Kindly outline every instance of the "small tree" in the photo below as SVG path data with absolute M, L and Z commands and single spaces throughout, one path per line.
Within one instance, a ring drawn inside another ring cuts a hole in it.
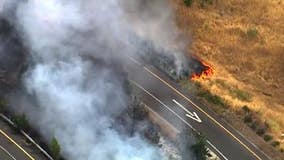
M 60 145 L 55 137 L 53 137 L 50 144 L 49 148 L 51 153 L 51 156 L 55 159 L 53 160 L 58 160 L 60 159 L 60 155 L 61 149 Z
M 206 140 L 204 136 L 198 135 L 197 134 L 197 139 L 196 144 L 192 145 L 191 147 L 193 151 L 197 157 L 198 160 L 206 160 L 206 156 L 208 152 L 208 151 L 206 147 Z

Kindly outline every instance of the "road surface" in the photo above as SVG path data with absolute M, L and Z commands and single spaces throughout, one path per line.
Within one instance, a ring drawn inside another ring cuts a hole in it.
M 178 85 L 162 73 L 149 65 L 146 66 L 141 64 L 137 59 L 129 58 L 129 61 L 124 68 L 129 72 L 129 77 L 133 85 L 137 88 L 139 96 L 143 99 L 144 103 L 150 107 L 168 121 L 174 126 L 179 129 L 184 126 L 190 127 L 198 132 L 200 132 L 208 139 L 207 143 L 209 148 L 215 152 L 221 159 L 228 160 L 266 160 L 270 159 L 269 157 L 250 142 L 238 132 L 225 122 L 207 107 L 200 103 L 190 95 L 181 91 Z
M 23 136 L 22 136 L 0 119 L 0 160 L 47 160 L 38 149 L 33 146 L 32 144 L 28 144 Z

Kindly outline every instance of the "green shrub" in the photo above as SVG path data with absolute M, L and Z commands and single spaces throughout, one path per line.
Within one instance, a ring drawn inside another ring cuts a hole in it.
M 252 112 L 251 111 L 247 105 L 244 105 L 242 108 L 244 112 L 248 113 Z
M 197 135 L 197 140 L 195 144 L 191 146 L 191 148 L 195 154 L 198 160 L 206 160 L 206 156 L 208 152 L 207 148 L 206 147 L 206 141 L 205 137 L 201 136 L 202 135 Z
M 252 97 L 248 92 L 238 89 L 230 89 L 231 94 L 235 95 L 233 96 L 242 101 L 250 102 L 252 98 Z
M 272 140 L 274 138 L 270 135 L 266 134 L 267 135 L 264 135 L 263 139 L 267 142 Z
M 259 33 L 257 29 L 255 28 L 249 28 L 246 33 L 246 34 L 249 39 L 253 39 L 257 38 L 257 37 Z
M 147 119 L 148 113 L 147 109 L 143 106 L 134 106 L 132 109 L 132 113 L 131 115 L 134 120 L 142 121 L 142 119 L 143 121 L 146 117 Z
M 184 4 L 188 7 L 190 7 L 192 5 L 193 1 L 194 0 L 184 0 Z
M 251 129 L 256 130 L 258 127 L 258 123 L 256 121 L 252 123 L 251 122 L 250 127 Z
M 226 105 L 221 97 L 217 96 L 218 95 L 213 95 L 208 91 L 202 91 L 198 93 L 198 97 L 199 96 L 203 97 L 210 103 L 224 107 L 226 107 Z
M 278 141 L 274 141 L 270 144 L 274 147 L 276 147 L 280 145 L 280 142 Z
M 49 144 L 49 149 L 51 153 L 51 156 L 55 159 L 53 160 L 58 160 L 60 159 L 60 155 L 61 149 L 60 145 L 55 137 L 51 140 L 50 146 Z
M 256 132 L 259 136 L 261 136 L 265 134 L 265 129 L 263 128 L 258 128 Z
M 160 140 L 160 137 L 159 130 L 158 126 L 153 124 L 152 122 L 149 127 L 144 131 L 144 135 L 150 142 L 154 144 L 158 144 Z
M 190 129 L 186 127 L 184 127 L 178 135 L 177 138 L 177 145 L 178 143 L 177 147 L 180 152 L 181 159 L 185 159 L 185 160 L 192 156 L 192 142 L 194 142 L 196 137 L 196 134 Z
M 13 123 L 14 122 L 18 129 L 28 130 L 27 129 L 29 128 L 29 124 L 27 119 L 25 115 L 26 114 L 21 114 L 23 115 L 17 115 L 12 118 Z
M 253 119 L 252 116 L 252 114 L 247 114 L 246 116 L 245 114 L 244 121 L 246 123 L 251 123 Z

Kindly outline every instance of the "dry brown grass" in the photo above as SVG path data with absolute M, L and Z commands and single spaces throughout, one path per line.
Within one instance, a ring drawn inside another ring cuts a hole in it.
M 184 5 L 182 0 L 171 0 L 176 12 L 177 23 L 183 32 L 193 38 L 188 50 L 204 59 L 214 66 L 216 73 L 210 80 L 200 82 L 212 92 L 227 100 L 232 106 L 232 110 L 238 110 L 244 105 L 248 105 L 254 111 L 255 111 L 262 120 L 268 122 L 271 127 L 270 131 L 276 139 L 280 139 L 280 135 L 284 132 L 284 40 L 284 0 L 214 0 L 214 5 L 208 5 L 202 8 L 195 3 L 189 8 Z M 247 92 L 251 95 L 251 101 L 245 101 L 235 97 L 236 94 L 230 90 L 234 89 Z M 284 147 L 283 142 L 280 146 Z

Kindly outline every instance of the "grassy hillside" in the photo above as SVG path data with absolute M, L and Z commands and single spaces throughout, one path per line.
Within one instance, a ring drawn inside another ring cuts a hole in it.
M 192 5 L 187 7 L 183 0 L 171 0 L 175 10 L 177 23 L 181 30 L 192 39 L 191 43 L 188 47 L 188 52 L 199 56 L 213 66 L 215 70 L 214 76 L 207 80 L 200 80 L 201 85 L 210 91 L 210 92 L 219 96 L 227 102 L 230 106 L 231 111 L 239 111 L 246 105 L 255 115 L 262 122 L 269 126 L 268 132 L 280 143 L 278 150 L 284 147 L 282 133 L 284 133 L 284 35 L 284 0 L 200 0 L 192 0 Z

